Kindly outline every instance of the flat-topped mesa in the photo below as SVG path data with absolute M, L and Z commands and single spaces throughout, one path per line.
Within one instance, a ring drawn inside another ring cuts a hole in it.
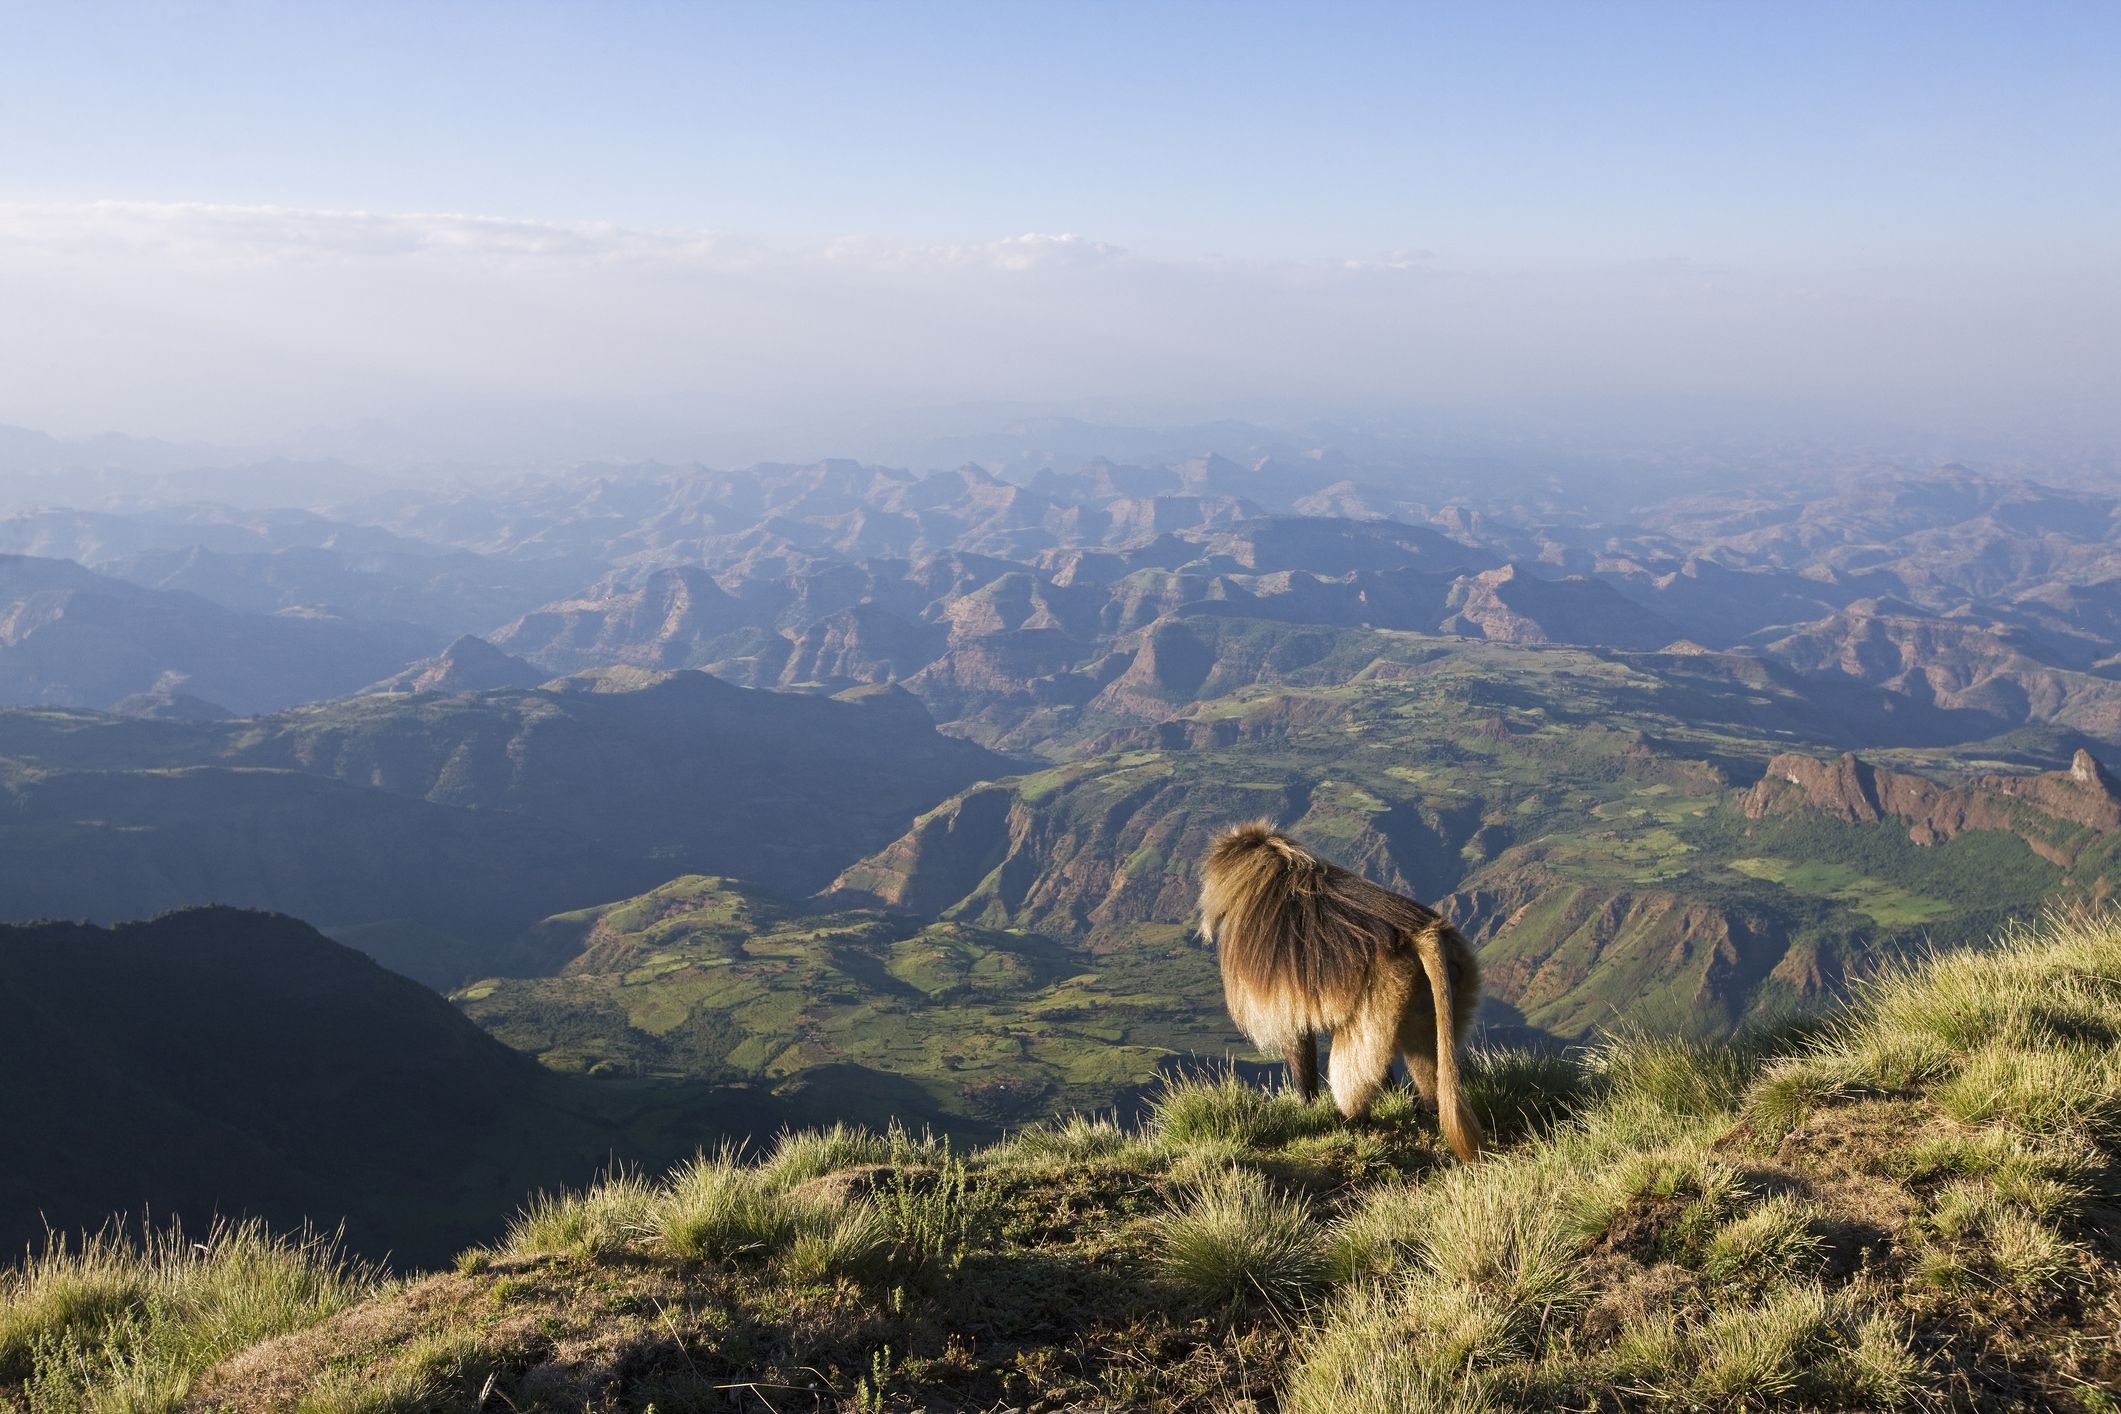
M 1946 786 L 1926 778 L 1874 766 L 1849 753 L 1830 761 L 1795 753 L 1778 754 L 1742 803 L 1749 819 L 1806 808 L 1849 823 L 1875 823 L 1890 815 L 1908 820 L 1911 841 L 1932 846 L 1969 829 L 1992 829 L 2019 835 L 2038 854 L 2068 868 L 2079 846 L 2056 843 L 2045 830 L 2032 830 L 2027 812 L 2101 833 L 2121 829 L 2121 791 L 2094 757 L 2081 748 L 2065 770 L 2032 775 L 1984 775 L 1958 786 Z

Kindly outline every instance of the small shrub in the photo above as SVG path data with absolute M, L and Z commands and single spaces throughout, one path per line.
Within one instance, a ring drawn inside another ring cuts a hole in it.
M 875 1209 L 889 1235 L 893 1265 L 912 1276 L 946 1276 L 954 1274 L 968 1254 L 988 1244 L 999 1204 L 992 1192 L 973 1185 L 963 1162 L 951 1160 L 932 1170 L 897 1170 L 890 1184 L 874 1196 Z
M 1321 1282 L 1327 1268 L 1324 1245 L 1305 1201 L 1276 1193 L 1261 1175 L 1248 1169 L 1233 1168 L 1196 1188 L 1181 1205 L 1158 1219 L 1159 1263 L 1163 1273 L 1202 1300 L 1231 1305 L 1257 1296 L 1278 1307 L 1299 1303 Z
M 952 1161 L 951 1143 L 947 1135 L 938 1135 L 925 1126 L 917 1136 L 895 1118 L 890 1122 L 885 1135 L 886 1152 L 883 1160 L 896 1167 L 939 1167 Z

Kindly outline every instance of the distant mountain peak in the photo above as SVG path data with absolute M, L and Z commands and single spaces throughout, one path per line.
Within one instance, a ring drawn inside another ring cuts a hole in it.
M 447 694 L 538 686 L 548 675 L 528 662 L 507 653 L 482 638 L 468 634 L 459 637 L 435 657 L 412 664 L 400 674 L 371 686 L 366 693 L 434 693 Z

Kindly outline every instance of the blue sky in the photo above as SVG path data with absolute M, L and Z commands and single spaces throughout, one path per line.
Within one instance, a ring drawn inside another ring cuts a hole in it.
M 1892 308 L 1905 308 L 1917 349 L 1955 330 L 2021 350 L 2063 344 L 2107 371 L 2114 351 L 2078 325 L 2109 298 L 2121 230 L 2121 5 L 1779 4 L 841 4 L 100 4 L 0 5 L 0 206 L 30 211 L 44 255 L 8 264 L 8 217 L 0 211 L 0 290 L 34 295 L 47 352 L 91 321 L 146 362 L 184 344 L 187 317 L 213 346 L 281 360 L 300 344 L 327 364 L 364 345 L 331 291 L 276 270 L 273 300 L 343 323 L 274 331 L 269 310 L 208 320 L 224 303 L 133 310 L 135 285 L 204 278 L 164 250 L 179 207 L 312 213 L 467 215 L 560 228 L 705 234 L 774 251 L 773 274 L 699 296 L 703 317 L 831 328 L 802 260 L 849 242 L 874 264 L 1034 235 L 1122 253 L 1137 269 L 1110 309 L 1143 299 L 1147 266 L 1168 326 L 1233 297 L 1231 269 L 1294 262 L 1422 266 L 1479 287 L 1430 298 L 1407 331 L 1473 329 L 1531 306 L 1567 314 L 1561 345 L 1589 358 L 1582 331 L 1646 300 L 1643 269 L 1694 271 L 1681 341 L 1752 332 L 1796 301 L 1834 301 L 1876 359 L 1896 355 Z M 1056 355 L 1012 382 L 939 373 L 933 386 L 823 378 L 792 397 L 1098 396 L 1089 346 L 1110 340 L 1079 291 L 1016 312 Z M 1368 292 L 1279 290 L 1262 295 L 1262 338 L 1329 347 L 1334 301 L 1365 306 L 1358 348 L 1391 342 Z M 834 296 L 883 320 L 955 300 L 966 306 L 921 338 L 979 341 L 976 281 L 909 292 L 896 274 Z M 48 372 L 0 420 L 94 421 L 91 401 Z M 1271 360 L 1243 360 L 1175 392 L 1260 395 L 1282 377 Z M 1640 348 L 1638 392 L 1685 383 L 1686 347 Z M 96 214 L 75 232 L 62 213 L 128 203 L 127 231 L 161 209 L 155 256 Z M 1238 331 L 1212 321 L 1128 370 L 1219 352 Z M 525 287 L 553 318 L 603 289 L 547 274 Z M 1549 369 L 1527 348 L 1537 378 L 1596 393 L 1612 371 Z M 566 385 L 558 365 L 497 381 L 528 396 Z M 255 221 L 185 235 L 258 249 Z M 1785 353 L 1836 328 L 1824 317 L 1774 336 Z M 57 233 L 107 263 L 51 266 Z M 1363 393 L 1427 387 L 1420 361 Z M 303 395 L 287 416 L 353 415 Z M 415 298 L 378 267 L 368 273 L 384 298 Z M 469 312 L 495 293 L 454 285 Z M 1699 280 L 1724 271 L 1736 284 L 1703 293 Z M 155 422 L 146 402 L 112 424 Z M 314 246 L 309 226 L 272 239 Z M 1520 275 L 1513 294 L 1478 282 Z

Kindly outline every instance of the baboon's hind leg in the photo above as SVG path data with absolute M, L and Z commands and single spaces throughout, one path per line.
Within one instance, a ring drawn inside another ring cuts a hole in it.
M 1397 1041 L 1408 1072 L 1425 1106 L 1433 1110 L 1437 1104 L 1437 1080 L 1436 1031 L 1433 1011 L 1427 1006 L 1418 1003 L 1409 1007 L 1400 1024 Z
M 1320 1076 L 1316 1032 L 1306 1030 L 1287 1048 L 1286 1057 L 1292 1081 L 1303 1102 L 1308 1106 L 1318 1096 Z
M 1334 1033 L 1329 1060 L 1329 1079 L 1334 1100 L 1343 1116 L 1352 1120 L 1366 1114 L 1374 1098 L 1388 1078 L 1394 1053 L 1395 1027 L 1369 1011 L 1359 1013 L 1348 1026 Z

